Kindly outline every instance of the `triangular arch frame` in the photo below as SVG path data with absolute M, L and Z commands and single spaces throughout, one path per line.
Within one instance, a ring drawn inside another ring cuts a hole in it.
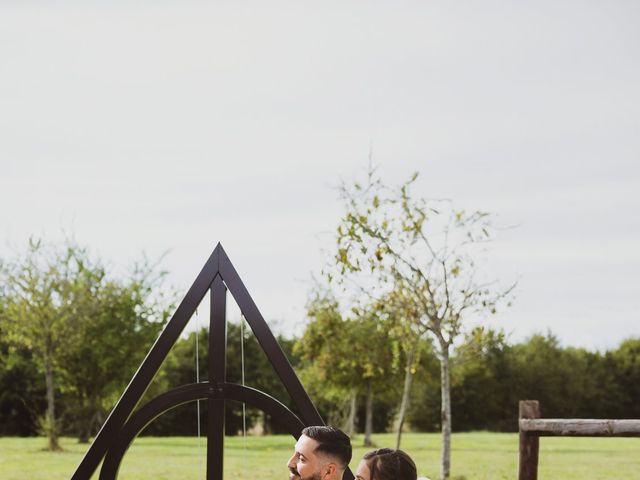
M 296 439 L 302 427 L 310 425 L 324 425 L 324 421 L 306 392 L 281 348 L 220 243 L 219 242 L 171 318 L 157 339 L 108 417 L 73 475 L 71 480 L 88 480 L 95 472 L 104 458 L 99 480 L 115 480 L 121 459 L 130 443 L 146 424 L 165 411 L 187 401 L 207 399 L 209 403 L 207 442 L 207 480 L 223 480 L 224 416 L 224 399 L 244 401 L 265 410 L 275 411 Z M 229 290 L 271 364 L 300 412 L 300 419 L 279 402 L 263 392 L 243 386 L 226 383 L 226 290 Z M 134 413 L 135 409 L 147 388 L 198 306 L 209 290 L 211 303 L 210 318 L 208 382 L 181 386 L 155 398 Z M 353 480 L 351 471 L 347 469 L 344 480 Z

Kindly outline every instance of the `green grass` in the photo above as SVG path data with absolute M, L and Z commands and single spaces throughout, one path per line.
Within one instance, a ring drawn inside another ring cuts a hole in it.
M 541 438 L 540 447 L 539 480 L 627 480 L 640 478 L 640 438 Z M 204 478 L 206 439 L 201 439 L 200 446 L 197 438 L 173 437 L 169 438 L 143 437 L 136 440 L 124 458 L 118 480 L 159 480 Z M 453 435 L 452 479 L 486 480 L 517 479 L 518 435 L 476 432 Z M 46 442 L 41 438 L 0 438 L 0 478 L 4 480 L 44 480 L 69 479 L 88 446 L 79 444 L 72 439 L 63 439 L 64 452 L 54 453 L 43 451 Z M 240 437 L 227 438 L 225 456 L 225 479 L 254 478 L 279 480 L 287 478 L 286 463 L 291 453 L 294 441 L 290 436 L 271 436 L 267 437 L 247 437 L 246 442 Z M 402 447 L 415 459 L 421 474 L 436 479 L 439 471 L 440 439 L 439 434 L 404 434 Z M 393 434 L 380 434 L 373 437 L 377 446 L 391 446 L 395 443 Z M 361 447 L 362 437 L 354 439 L 355 446 L 353 468 L 366 449 Z

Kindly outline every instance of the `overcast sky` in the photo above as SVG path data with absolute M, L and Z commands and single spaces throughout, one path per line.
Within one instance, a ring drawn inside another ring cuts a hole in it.
M 60 239 L 62 229 L 73 230 L 78 241 L 122 269 L 145 252 L 154 257 L 169 249 L 164 265 L 171 273 L 169 283 L 184 294 L 217 242 L 221 241 L 266 319 L 284 332 L 301 334 L 311 274 L 320 270 L 342 210 L 334 186 L 365 171 L 370 153 L 388 183 L 398 183 L 417 170 L 422 173 L 415 192 L 424 197 L 450 198 L 457 206 L 494 212 L 499 224 L 516 227 L 500 232 L 487 265 L 488 272 L 504 281 L 519 280 L 514 306 L 488 321 L 504 330 L 516 341 L 551 329 L 565 344 L 603 349 L 615 347 L 622 338 L 640 335 L 640 5 L 639 1 L 567 1 L 273 2 L 187 1 L 171 2 L 0 2 L 0 255 L 9 255 L 31 235 Z

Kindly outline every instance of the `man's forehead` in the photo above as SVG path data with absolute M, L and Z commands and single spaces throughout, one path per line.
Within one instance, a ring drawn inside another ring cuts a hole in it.
M 297 442 L 296 441 L 295 451 L 306 456 L 314 455 L 313 454 L 316 448 L 319 445 L 317 441 L 305 435 L 301 435 Z

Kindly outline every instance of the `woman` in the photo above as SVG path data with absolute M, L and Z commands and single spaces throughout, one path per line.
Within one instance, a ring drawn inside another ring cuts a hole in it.
M 358 467 L 356 473 L 356 480 L 417 480 L 417 475 L 416 466 L 412 459 L 403 451 L 386 448 L 382 448 L 365 454 Z

